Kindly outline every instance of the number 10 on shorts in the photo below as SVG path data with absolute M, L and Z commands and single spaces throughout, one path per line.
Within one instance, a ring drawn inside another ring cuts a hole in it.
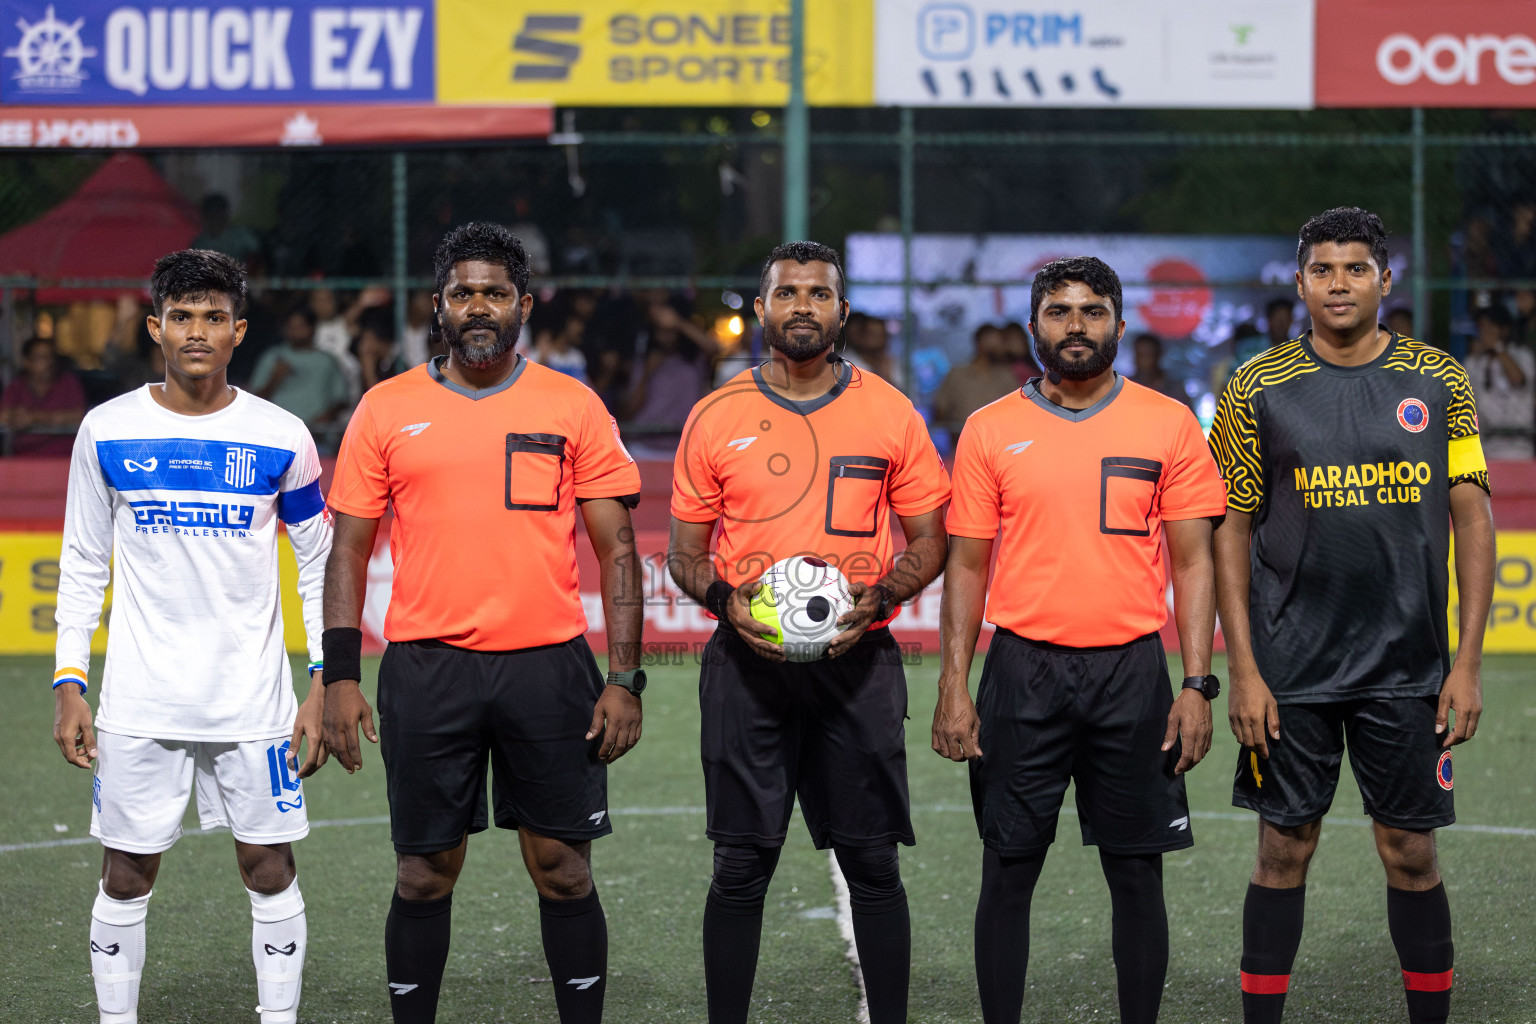
M 283 813 L 301 808 L 303 804 L 302 794 L 290 801 L 282 799 L 285 793 L 297 793 L 301 788 L 301 782 L 290 773 L 288 762 L 290 741 L 286 740 L 281 744 L 269 745 L 266 751 L 271 789 L 271 794 L 276 800 L 277 809 Z

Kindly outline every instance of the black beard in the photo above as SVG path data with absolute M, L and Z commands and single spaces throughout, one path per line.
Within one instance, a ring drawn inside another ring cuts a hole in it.
M 1072 343 L 1086 343 L 1093 348 L 1092 354 L 1080 361 L 1063 359 L 1054 348 L 1039 340 L 1035 344 L 1036 353 L 1044 370 L 1049 374 L 1053 373 L 1062 378 L 1075 381 L 1085 381 L 1098 376 L 1113 366 L 1118 352 L 1118 341 L 1113 336 L 1098 341 L 1084 336 L 1071 339 Z
M 840 336 L 840 325 L 835 325 L 829 328 L 821 324 L 816 324 L 819 332 L 812 340 L 802 343 L 791 340 L 786 333 L 790 326 L 798 326 L 808 323 L 804 320 L 791 320 L 786 322 L 783 328 L 770 324 L 764 324 L 764 341 L 770 347 L 780 352 L 791 361 L 802 362 L 812 359 L 835 346 Z
M 462 325 L 455 326 L 445 318 L 440 319 L 441 337 L 457 361 L 470 369 L 485 369 L 503 360 L 515 347 L 520 336 L 522 325 L 521 309 L 515 311 L 509 323 L 500 324 L 488 318 L 467 319 Z M 476 328 L 490 328 L 496 331 L 494 342 L 484 345 L 479 345 L 464 341 L 464 334 Z

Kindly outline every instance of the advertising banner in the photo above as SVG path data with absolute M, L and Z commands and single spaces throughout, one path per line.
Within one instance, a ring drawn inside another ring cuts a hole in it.
M 1494 593 L 1483 649 L 1489 653 L 1536 653 L 1536 531 L 1498 530 Z M 1452 647 L 1456 645 L 1459 633 L 1459 601 L 1453 560 L 1450 575 L 1449 624 Z
M 1526 0 L 1465 0 L 1453 4 L 1434 0 L 1317 0 L 1316 101 L 1319 107 L 1530 107 L 1536 104 L 1536 5 Z
M 62 536 L 61 532 L 0 532 L 0 654 L 53 655 L 55 648 L 56 629 L 54 617 L 56 608 Z M 279 564 L 285 645 L 290 652 L 301 653 L 306 650 L 302 604 L 297 591 L 297 565 L 286 533 L 279 537 Z M 105 653 L 113 589 L 108 585 L 101 622 L 92 640 L 92 653 L 97 659 Z
M 495 0 L 437 0 L 439 97 L 443 103 L 547 102 L 562 106 L 783 105 L 787 100 L 790 33 L 789 0 L 688 0 L 666 3 L 642 0 L 552 0 L 535 6 Z M 805 3 L 805 78 L 808 103 L 815 105 L 869 105 L 872 101 L 872 0 Z
M 1213 343 L 1229 334 L 1235 310 L 1221 304 L 1216 290 L 1257 290 L 1272 298 L 1275 287 L 1294 288 L 1295 240 L 1285 236 L 1253 236 L 1038 234 L 956 235 L 922 234 L 912 240 L 913 279 L 920 285 L 945 281 L 1019 282 L 1005 285 L 936 284 L 913 298 L 920 327 L 939 329 L 948 326 L 967 329 L 998 318 L 1028 320 L 1032 276 L 1042 265 L 1060 258 L 1088 254 L 1104 259 L 1128 285 L 1124 297 L 1128 334 L 1147 329 L 1165 338 L 1190 337 Z M 849 279 L 859 282 L 849 293 L 854 307 L 883 317 L 901 314 L 902 246 L 899 234 L 857 233 L 847 236 L 846 262 Z
M 222 104 L 432 102 L 435 90 L 434 6 L 431 0 L 384 5 L 352 6 L 308 0 L 258 6 L 124 4 L 110 0 L 0 0 L 0 100 L 8 104 Z
M 548 106 L 444 107 L 390 106 L 71 107 L 0 107 L 0 148 L 196 148 L 400 144 L 543 137 L 553 130 L 553 111 Z
M 1313 4 L 1289 0 L 1082 0 L 1054 7 L 1004 0 L 879 0 L 876 15 L 875 99 L 878 104 L 945 106 L 1304 108 L 1312 106 Z
M 55 647 L 54 616 L 62 535 L 56 532 L 0 532 L 0 654 L 51 655 Z M 663 662 L 692 658 L 716 626 L 700 607 L 677 590 L 665 568 L 666 530 L 637 530 L 636 543 L 642 558 L 645 587 L 645 638 L 649 658 Z M 1484 649 L 1490 653 L 1536 653 L 1536 531 L 1499 530 L 1495 592 Z M 891 628 L 909 653 L 938 651 L 942 577 L 906 606 Z M 379 544 L 368 568 L 368 587 L 362 622 L 367 653 L 380 653 L 392 579 L 392 567 L 387 542 Z M 285 642 L 290 652 L 301 654 L 306 650 L 301 603 L 296 590 L 297 569 L 287 537 L 282 536 L 279 557 Z M 588 636 L 595 650 L 605 650 L 606 640 L 597 564 L 584 538 L 577 538 L 583 607 L 589 622 Z M 1451 643 L 1457 643 L 1458 609 L 1454 575 L 1452 571 L 1449 616 Z M 92 649 L 97 658 L 105 652 L 107 630 L 104 624 L 94 636 Z M 1162 635 L 1170 653 L 1179 648 L 1171 617 Z M 981 647 L 990 640 L 991 626 L 984 626 Z M 112 593 L 109 587 L 105 604 L 110 609 Z

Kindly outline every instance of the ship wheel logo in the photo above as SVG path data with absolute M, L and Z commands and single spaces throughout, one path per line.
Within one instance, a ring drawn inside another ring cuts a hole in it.
M 81 17 L 69 24 L 57 18 L 54 6 L 49 4 L 42 19 L 30 24 L 18 17 L 16 24 L 22 35 L 16 45 L 4 51 L 2 56 L 14 58 L 18 65 L 14 77 L 22 89 L 29 91 L 76 91 L 87 76 L 81 67 L 85 58 L 97 56 L 96 49 L 84 46 L 79 34 L 85 20 Z

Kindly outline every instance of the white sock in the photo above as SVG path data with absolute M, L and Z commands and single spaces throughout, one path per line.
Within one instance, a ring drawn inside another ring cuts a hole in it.
M 262 1024 L 291 1024 L 296 1021 L 307 945 L 307 925 L 303 901 L 296 878 L 288 888 L 277 894 L 267 895 L 248 890 L 252 909 L 252 954 L 258 982 L 259 1009 Z
M 124 900 L 112 899 L 100 888 L 93 907 L 90 934 L 90 958 L 102 1024 L 136 1024 L 140 981 L 144 962 L 147 907 L 152 892 L 136 899 Z

